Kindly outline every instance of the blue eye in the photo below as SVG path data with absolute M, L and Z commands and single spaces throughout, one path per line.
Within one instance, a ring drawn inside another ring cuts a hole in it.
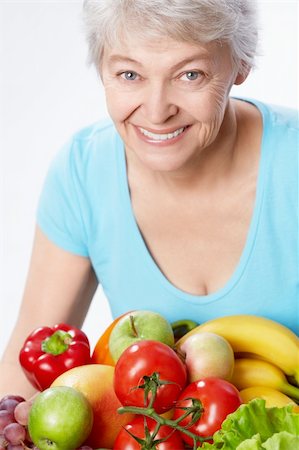
M 126 71 L 121 74 L 121 75 L 125 80 L 132 81 L 136 80 L 137 76 L 137 73 L 132 71 Z
M 186 72 L 185 71 L 182 75 L 181 73 L 180 79 L 185 82 L 188 81 L 196 81 L 200 82 L 204 75 L 205 74 L 201 71 L 197 70 L 191 70 Z
M 186 72 L 185 74 L 188 80 L 193 81 L 197 80 L 199 78 L 200 74 L 199 72 L 195 71 L 188 71 L 190 72 Z

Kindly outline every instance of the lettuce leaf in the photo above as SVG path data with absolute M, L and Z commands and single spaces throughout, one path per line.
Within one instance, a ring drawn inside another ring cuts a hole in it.
M 262 443 L 258 434 L 251 439 L 247 439 L 240 444 L 237 448 L 237 450 L 289 450 L 299 448 L 299 437 L 285 431 L 281 431 L 283 432 L 276 433 L 266 441 L 267 442 Z
M 266 408 L 264 399 L 255 399 L 247 403 L 242 405 L 233 413 L 229 415 L 223 423 L 221 429 L 214 434 L 212 444 L 208 443 L 203 444 L 200 450 L 277 450 L 288 450 L 297 448 L 299 440 L 299 414 L 293 411 L 293 405 L 289 405 L 285 407 L 280 407 Z
M 287 450 L 299 448 L 299 437 L 297 433 L 297 436 L 285 431 L 283 431 L 275 434 L 265 442 L 265 443 L 261 446 L 267 450 Z

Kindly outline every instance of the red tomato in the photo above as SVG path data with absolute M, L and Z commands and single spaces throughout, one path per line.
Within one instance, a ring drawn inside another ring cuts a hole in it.
M 119 433 L 114 443 L 113 450 L 139 450 L 143 447 L 128 433 L 128 431 L 138 438 L 145 439 L 145 425 L 147 426 L 151 434 L 152 434 L 156 426 L 156 421 L 152 419 L 141 416 L 137 416 L 132 422 L 124 427 Z M 168 426 L 164 425 L 160 427 L 159 431 L 153 440 L 167 438 L 164 442 L 157 444 L 154 448 L 158 450 L 184 450 L 184 445 L 179 433 Z
M 233 412 L 241 405 L 242 401 L 238 391 L 235 386 L 227 381 L 217 378 L 211 377 L 196 381 L 188 385 L 181 394 L 177 402 L 173 419 L 175 420 L 182 416 L 186 411 L 179 408 L 188 406 L 192 406 L 192 399 L 197 399 L 201 402 L 203 409 L 202 415 L 197 422 L 187 429 L 198 436 L 206 437 L 213 436 L 214 432 L 221 428 L 221 425 L 227 415 Z M 193 446 L 193 440 L 182 432 L 182 438 L 188 445 Z M 179 424 L 184 427 L 188 425 L 192 418 L 190 414 L 188 417 L 182 420 Z
M 115 367 L 114 380 L 114 386 L 115 392 L 123 406 L 137 406 L 142 407 L 147 405 L 144 396 L 144 389 L 139 387 L 144 384 L 143 377 L 152 375 L 158 372 L 160 381 L 167 381 L 171 383 L 160 385 L 157 390 L 157 394 L 153 406 L 158 413 L 163 413 L 173 407 L 180 393 L 186 384 L 187 378 L 186 369 L 184 364 L 172 348 L 161 342 L 150 340 L 142 340 L 127 348 L 120 357 Z M 150 393 L 148 398 L 151 398 Z

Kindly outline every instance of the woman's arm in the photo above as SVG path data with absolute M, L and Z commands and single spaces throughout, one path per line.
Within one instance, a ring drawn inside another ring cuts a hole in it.
M 36 328 L 40 326 L 51 326 L 57 323 L 65 322 L 81 328 L 83 322 L 98 284 L 94 271 L 88 258 L 72 254 L 59 248 L 48 239 L 39 228 L 37 228 L 34 241 L 32 254 L 27 281 L 22 302 L 17 321 L 2 359 L 0 367 L 0 398 L 7 394 L 14 394 L 23 395 L 26 399 L 33 394 L 34 390 L 24 376 L 18 361 L 19 352 L 27 336 Z

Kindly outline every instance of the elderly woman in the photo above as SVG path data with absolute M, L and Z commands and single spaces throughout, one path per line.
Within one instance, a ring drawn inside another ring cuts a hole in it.
M 67 322 L 81 326 L 98 283 L 102 284 L 114 317 L 134 309 L 150 309 L 160 312 L 171 321 L 187 318 L 202 322 L 216 316 L 245 313 L 266 316 L 296 330 L 298 316 L 297 201 L 296 191 L 297 177 L 296 151 L 298 143 L 295 114 L 289 110 L 271 107 L 255 100 L 230 98 L 231 87 L 244 82 L 254 63 L 257 41 L 256 17 L 252 0 L 85 0 L 84 14 L 91 60 L 97 69 L 105 90 L 110 119 L 80 131 L 66 144 L 51 166 L 42 193 L 38 210 L 36 235 L 26 289 L 18 321 L 5 355 L 0 375 L 2 395 L 9 390 L 29 395 L 30 387 L 19 372 L 16 361 L 21 344 L 28 333 L 41 324 Z

